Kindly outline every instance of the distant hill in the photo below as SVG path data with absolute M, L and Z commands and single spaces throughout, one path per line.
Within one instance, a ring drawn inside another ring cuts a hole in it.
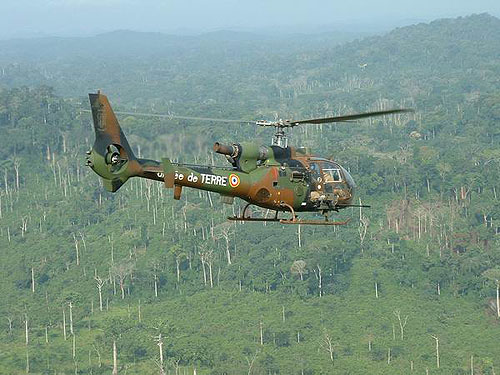
M 43 61 L 52 59 L 71 58 L 78 56 L 90 57 L 99 54 L 102 58 L 167 56 L 188 51 L 194 48 L 204 50 L 215 44 L 223 44 L 231 48 L 238 48 L 242 47 L 255 48 L 261 47 L 282 49 L 283 42 L 295 49 L 301 47 L 300 43 L 309 44 L 313 43 L 318 48 L 321 42 L 337 44 L 353 39 L 364 34 L 358 33 L 312 34 L 283 35 L 274 37 L 267 35 L 233 31 L 219 31 L 193 36 L 185 36 L 171 35 L 154 32 L 140 32 L 125 30 L 119 30 L 90 37 L 45 37 L 30 39 L 17 39 L 0 41 L 0 61 L 7 62 L 21 59 L 31 61 Z

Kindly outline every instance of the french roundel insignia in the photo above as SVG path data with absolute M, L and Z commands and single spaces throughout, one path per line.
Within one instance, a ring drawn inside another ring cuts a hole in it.
M 238 187 L 240 183 L 240 179 L 238 175 L 234 174 L 230 174 L 229 179 L 230 186 L 234 188 Z

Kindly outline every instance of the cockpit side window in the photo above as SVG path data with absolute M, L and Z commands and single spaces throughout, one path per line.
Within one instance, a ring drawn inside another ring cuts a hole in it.
M 319 165 L 316 163 L 310 163 L 310 167 L 311 173 L 314 179 L 321 176 L 321 171 Z

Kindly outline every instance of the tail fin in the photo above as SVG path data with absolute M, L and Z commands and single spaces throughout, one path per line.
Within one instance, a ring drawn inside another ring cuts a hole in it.
M 92 149 L 87 154 L 87 163 L 98 175 L 102 177 L 104 186 L 109 191 L 114 192 L 118 190 L 130 177 L 142 175 L 144 171 L 141 164 L 135 156 L 122 130 L 106 96 L 102 94 L 98 91 L 97 94 L 89 94 L 91 108 L 96 138 Z

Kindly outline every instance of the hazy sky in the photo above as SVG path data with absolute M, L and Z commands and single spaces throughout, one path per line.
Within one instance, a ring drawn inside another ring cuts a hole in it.
M 278 29 L 284 30 L 289 27 L 290 31 L 321 30 L 321 28 L 338 29 L 361 27 L 368 29 L 398 26 L 422 20 L 426 21 L 444 17 L 453 17 L 475 13 L 488 12 L 493 15 L 500 16 L 500 0 L 341 0 L 191 0 L 0 0 L 0 37 L 23 36 L 35 34 L 68 35 L 94 34 L 100 32 L 121 29 L 148 31 L 180 32 L 185 31 L 199 32 L 220 29 L 251 29 L 264 31 Z

